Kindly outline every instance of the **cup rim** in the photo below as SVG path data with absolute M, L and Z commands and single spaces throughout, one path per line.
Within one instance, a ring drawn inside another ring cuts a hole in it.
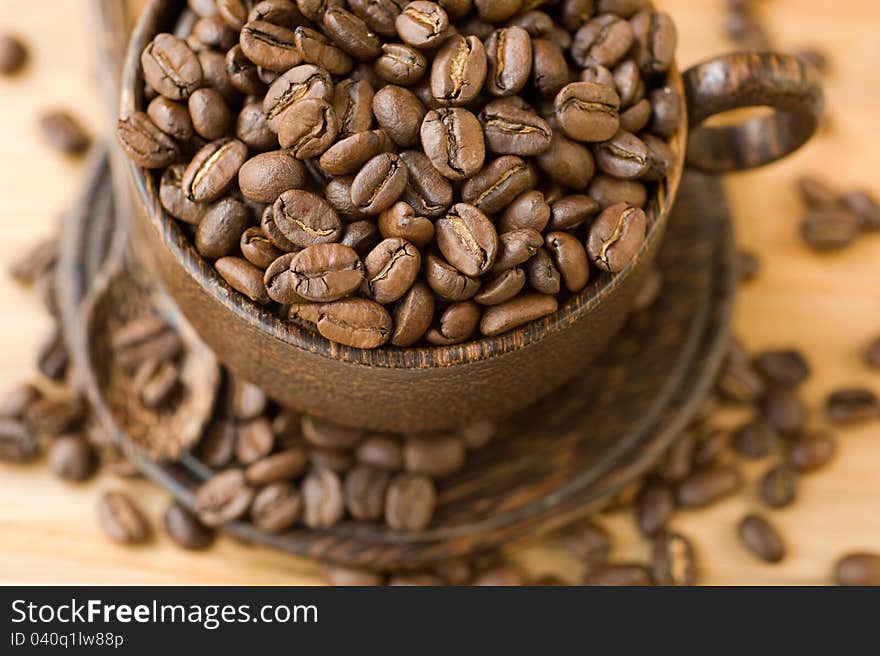
M 676 133 L 667 141 L 675 154 L 675 164 L 667 176 L 658 182 L 644 209 L 648 219 L 648 230 L 644 243 L 624 269 L 614 274 L 603 273 L 589 283 L 585 289 L 569 298 L 552 314 L 497 336 L 482 336 L 457 345 L 406 347 L 385 346 L 375 349 L 361 349 L 332 342 L 319 334 L 282 319 L 274 313 L 234 290 L 196 250 L 177 222 L 161 206 L 154 176 L 126 158 L 130 179 L 154 229 L 165 247 L 200 289 L 240 319 L 254 326 L 270 338 L 317 355 L 350 364 L 384 368 L 423 369 L 457 366 L 492 359 L 519 351 L 567 328 L 595 311 L 632 275 L 654 243 L 661 238 L 676 196 L 685 165 L 687 128 L 687 111 L 682 74 L 675 61 L 667 74 L 667 84 L 678 90 L 681 101 L 682 119 Z M 172 8 L 170 0 L 149 0 L 138 19 L 126 51 L 119 106 L 119 116 L 127 116 L 137 111 L 143 111 L 142 92 L 144 81 L 140 65 L 140 53 L 158 32 L 165 12 Z

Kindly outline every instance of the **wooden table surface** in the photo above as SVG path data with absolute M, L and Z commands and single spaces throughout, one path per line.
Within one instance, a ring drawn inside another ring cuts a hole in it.
M 843 187 L 868 187 L 880 195 L 880 133 L 876 121 L 880 103 L 879 44 L 880 4 L 875 0 L 767 0 L 765 14 L 779 49 L 816 45 L 831 53 L 833 69 L 827 80 L 829 127 L 804 150 L 783 163 L 727 179 L 741 244 L 759 254 L 763 263 L 761 278 L 741 292 L 735 326 L 750 347 L 796 346 L 809 353 L 815 374 L 805 389 L 815 423 L 821 425 L 821 400 L 835 385 L 866 384 L 880 392 L 880 374 L 867 372 L 858 361 L 861 347 L 880 332 L 880 236 L 869 236 L 845 252 L 822 258 L 806 251 L 796 235 L 800 206 L 792 184 L 795 177 L 809 171 Z M 209 553 L 191 554 L 178 549 L 162 534 L 144 548 L 127 549 L 110 544 L 97 530 L 93 504 L 99 490 L 122 487 L 134 493 L 150 517 L 158 523 L 168 495 L 147 482 L 120 482 L 107 475 L 85 486 L 64 484 L 39 465 L 19 467 L 0 464 L 0 582 L 39 583 L 254 584 L 313 584 L 321 580 L 315 564 L 222 538 Z M 36 113 L 51 106 L 70 107 L 98 135 L 105 123 L 90 64 L 87 0 L 58 0 L 23 3 L 18 0 L 0 0 L 0 30 L 20 33 L 32 47 L 32 59 L 26 73 L 13 79 L 0 79 L 0 262 L 8 260 L 27 240 L 45 234 L 76 195 L 83 164 L 65 159 L 41 147 L 35 127 Z M 697 543 L 705 584 L 818 584 L 828 582 L 833 561 L 841 553 L 856 549 L 880 550 L 880 423 L 839 432 L 840 451 L 830 467 L 803 479 L 797 504 L 772 515 L 788 541 L 790 555 L 782 564 L 770 567 L 754 560 L 737 542 L 734 525 L 745 512 L 758 507 L 754 479 L 768 464 L 758 463 L 746 469 L 752 475 L 746 492 L 709 510 L 678 514 L 673 524 Z M 34 350 L 49 324 L 31 297 L 4 278 L 0 282 L 0 389 L 31 376 Z M 679 22 L 682 66 L 731 48 L 720 35 L 722 0 L 658 0 Z M 517 549 L 513 555 L 533 573 L 556 573 L 576 581 L 579 565 L 546 542 Z M 636 534 L 629 515 L 600 518 L 615 533 L 615 558 L 645 558 L 648 546 Z

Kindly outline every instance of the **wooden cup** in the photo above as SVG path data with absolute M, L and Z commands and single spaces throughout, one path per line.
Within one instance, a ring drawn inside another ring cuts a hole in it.
M 208 262 L 201 258 L 176 222 L 167 217 L 160 206 L 156 178 L 130 163 L 128 167 L 136 204 L 132 209 L 137 254 L 159 278 L 193 328 L 235 374 L 254 383 L 287 407 L 343 424 L 399 433 L 445 431 L 476 420 L 502 418 L 553 391 L 592 361 L 622 327 L 634 297 L 649 272 L 663 237 L 686 161 L 705 170 L 724 171 L 751 167 L 781 158 L 801 146 L 815 132 L 822 110 L 822 95 L 816 71 L 799 60 L 782 54 L 728 54 L 689 70 L 683 76 L 673 69 L 669 84 L 682 92 L 693 133 L 689 147 L 684 124 L 670 142 L 677 161 L 645 206 L 650 228 L 644 246 L 625 270 L 613 276 L 602 275 L 584 291 L 564 303 L 555 314 L 508 333 L 448 347 L 357 349 L 336 344 L 283 320 L 231 289 Z M 150 0 L 139 20 L 126 56 L 120 107 L 122 117 L 143 107 L 139 54 L 156 34 L 170 28 L 181 3 L 168 0 Z M 700 123 L 716 113 L 752 105 L 768 105 L 778 109 L 772 116 L 725 128 L 698 128 Z

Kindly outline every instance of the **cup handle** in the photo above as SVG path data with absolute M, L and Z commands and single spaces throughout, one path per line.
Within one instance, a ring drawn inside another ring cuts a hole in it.
M 687 162 L 691 167 L 708 172 L 720 173 L 753 168 L 781 159 L 804 145 L 816 132 L 824 107 L 824 99 L 818 73 L 813 66 L 793 56 L 775 53 L 743 53 L 730 54 L 706 61 L 687 70 L 683 76 L 689 119 L 689 139 L 687 149 Z M 746 120 L 738 124 L 720 127 L 707 127 L 702 124 L 710 117 L 729 110 L 766 105 L 774 110 L 771 114 Z

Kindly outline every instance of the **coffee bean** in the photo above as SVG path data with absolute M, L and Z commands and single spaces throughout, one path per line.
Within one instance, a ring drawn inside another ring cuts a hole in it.
M 872 369 L 880 369 L 880 338 L 875 338 L 866 348 L 863 353 L 863 361 L 866 366 Z
M 880 415 L 880 401 L 875 393 L 871 390 L 860 388 L 848 388 L 832 392 L 826 400 L 826 414 L 830 422 L 836 425 L 850 425 L 862 423 L 875 419 Z
M 847 210 L 833 207 L 820 207 L 810 210 L 803 218 L 800 225 L 800 232 L 801 236 L 808 246 L 818 251 L 828 251 L 839 250 L 853 243 L 862 231 L 862 226 L 858 217 Z
M 566 528 L 558 539 L 559 544 L 572 555 L 590 564 L 598 564 L 606 561 L 611 552 L 612 542 L 610 534 L 602 527 L 589 520 L 581 520 Z
M 275 149 L 278 145 L 277 137 L 268 124 L 268 119 L 263 110 L 262 101 L 249 101 L 244 106 L 238 116 L 235 128 L 235 136 L 250 148 L 252 152 L 263 152 Z
M 349 452 L 327 449 L 315 448 L 309 452 L 311 466 L 313 470 L 327 469 L 341 476 L 345 474 L 354 464 L 354 460 L 352 456 Z
M 630 49 L 634 42 L 635 36 L 633 28 L 629 22 L 611 14 L 601 14 L 581 27 L 575 35 L 571 50 L 572 56 L 579 65 L 584 66 L 591 61 L 609 68 L 616 64 Z
M 849 554 L 836 561 L 834 574 L 836 584 L 844 586 L 880 586 L 880 554 L 863 552 Z
M 488 336 L 499 335 L 551 314 L 557 310 L 558 302 L 554 297 L 540 294 L 525 294 L 514 299 L 498 305 L 490 307 L 484 312 L 480 325 L 481 333 Z
M 403 465 L 403 458 L 401 446 L 398 440 L 391 435 L 379 434 L 372 434 L 365 437 L 356 450 L 356 458 L 359 463 L 390 472 L 399 471 Z
M 395 346 L 404 347 L 411 346 L 421 339 L 429 329 L 433 318 L 435 302 L 430 288 L 422 282 L 416 282 L 402 298 L 398 303 L 394 311 L 394 328 L 391 341 Z
M 716 386 L 721 395 L 727 400 L 738 403 L 752 403 L 762 398 L 766 391 L 766 387 L 763 381 L 748 361 L 728 357 L 723 367 Z
M 624 111 L 619 113 L 620 128 L 629 132 L 636 133 L 641 131 L 646 128 L 651 118 L 653 110 L 649 101 L 645 99 L 642 99 Z
M 431 72 L 431 90 L 435 99 L 443 105 L 462 106 L 467 105 L 475 99 L 482 89 L 486 79 L 488 68 L 486 51 L 480 40 L 473 36 L 469 37 L 454 35 L 447 40 L 435 56 Z
M 508 564 L 502 564 L 480 573 L 470 584 L 474 586 L 483 586 L 500 587 L 504 586 L 513 587 L 520 587 L 526 584 L 525 578 L 522 572 L 515 566 Z
M 175 501 L 170 504 L 163 515 L 163 525 L 168 536 L 179 546 L 185 549 L 193 551 L 207 549 L 214 541 L 214 532 L 201 524 L 191 512 Z
M 374 62 L 374 69 L 377 75 L 388 83 L 403 86 L 408 86 L 418 83 L 424 76 L 427 71 L 427 60 L 422 53 L 408 45 L 391 43 L 382 45 L 382 55 Z
M 800 196 L 804 203 L 810 208 L 827 208 L 837 206 L 839 197 L 837 191 L 825 182 L 817 178 L 809 176 L 803 176 L 798 179 L 796 184 Z
M 527 279 L 525 272 L 520 268 L 512 268 L 499 273 L 491 280 L 481 287 L 480 291 L 474 296 L 474 300 L 481 305 L 499 305 L 512 299 L 518 295 L 524 287 Z
M 642 490 L 636 510 L 636 515 L 638 526 L 643 535 L 652 536 L 665 529 L 675 509 L 675 495 L 669 486 L 659 481 L 648 485 Z
M 840 199 L 841 203 L 851 212 L 859 218 L 862 225 L 863 230 L 872 231 L 880 230 L 880 204 L 874 196 L 868 192 L 863 190 L 855 190 L 844 194 Z
M 202 68 L 195 54 L 185 42 L 171 34 L 163 33 L 157 35 L 141 54 L 141 65 L 146 82 L 161 95 L 171 100 L 185 100 L 202 85 L 203 77 Z
M 362 258 L 368 254 L 381 238 L 378 227 L 372 222 L 368 220 L 362 220 L 348 224 L 342 237 L 340 243 L 353 249 Z
M 246 471 L 246 477 L 249 483 L 256 485 L 265 485 L 299 477 L 306 471 L 308 464 L 308 456 L 305 450 L 300 448 L 290 448 L 267 456 L 250 464 Z
M 17 73 L 23 69 L 28 59 L 28 52 L 26 47 L 22 41 L 14 36 L 7 34 L 0 34 L 0 75 L 10 76 Z
M 337 46 L 359 61 L 371 61 L 379 57 L 382 52 L 380 39 L 374 34 L 363 20 L 340 7 L 328 7 L 322 18 L 322 24 L 325 32 Z
M 345 510 L 343 491 L 338 475 L 329 469 L 323 467 L 307 476 L 302 483 L 303 519 L 306 526 L 314 530 L 327 529 L 337 524 L 342 520 Z
M 356 252 L 350 248 L 341 244 L 316 244 L 301 251 L 291 260 L 290 269 L 293 291 L 303 299 L 314 302 L 330 302 L 349 296 L 359 288 L 364 279 L 364 266 Z
M 635 57 L 642 72 L 646 75 L 666 72 L 670 67 L 673 61 L 677 44 L 677 32 L 674 21 L 667 13 L 660 11 L 641 11 L 632 18 L 630 23 L 635 35 Z
M 265 417 L 260 417 L 242 424 L 239 428 L 235 449 L 235 454 L 237 461 L 245 465 L 249 465 L 267 456 L 271 451 L 274 444 L 274 435 L 271 425 Z
M 417 151 L 405 151 L 400 154 L 400 158 L 408 169 L 407 185 L 402 199 L 411 205 L 417 215 L 433 219 L 443 216 L 452 204 L 453 196 L 452 187 L 434 166 L 426 155 Z M 386 237 L 393 236 L 400 236 L 416 243 L 413 239 L 400 235 L 385 235 Z
M 40 390 L 30 383 L 22 383 L 16 385 L 4 393 L 0 399 L 0 418 L 5 419 L 21 419 L 26 415 L 28 407 L 42 396 Z
M 461 191 L 462 199 L 488 215 L 495 214 L 501 211 L 517 197 L 535 185 L 534 171 L 523 159 L 513 156 L 503 156 L 489 163 L 478 173 L 463 184 Z
M 696 586 L 698 573 L 695 551 L 691 542 L 684 536 L 678 533 L 670 533 L 665 531 L 654 539 L 652 552 L 651 571 L 653 581 L 655 585 L 666 586 Z
M 223 97 L 215 89 L 203 88 L 194 91 L 189 98 L 188 105 L 193 127 L 196 133 L 208 140 L 214 140 L 223 137 L 230 128 L 232 121 L 232 115 Z
M 776 432 L 784 436 L 790 436 L 799 432 L 802 428 L 806 420 L 806 409 L 802 400 L 795 391 L 785 388 L 771 388 L 762 401 L 761 408 L 763 415 Z
M 175 363 L 154 359 L 150 359 L 141 364 L 135 372 L 132 384 L 143 407 L 155 411 L 160 411 L 170 403 L 180 387 L 180 369 Z
M 305 18 L 314 21 L 320 21 L 327 11 L 332 8 L 342 6 L 343 4 L 342 0 L 296 0 L 296 6 Z M 360 7 L 364 6 L 361 3 Z
M 297 45 L 294 32 L 286 27 L 263 21 L 250 21 L 242 28 L 240 38 L 240 46 L 247 57 L 258 66 L 271 71 L 284 72 L 300 64 L 303 60 L 303 56 Z
M 462 441 L 454 435 L 426 435 L 409 437 L 404 446 L 403 456 L 406 470 L 413 474 L 419 474 L 436 478 L 442 478 L 455 473 L 463 467 L 465 462 L 465 450 Z
M 639 181 L 622 180 L 605 175 L 598 175 L 590 182 L 587 194 L 599 204 L 600 209 L 604 209 L 622 202 L 641 209 L 647 203 L 647 191 L 645 185 Z
M 588 586 L 624 586 L 628 587 L 635 586 L 651 586 L 651 581 L 648 571 L 644 566 L 638 564 L 621 563 L 617 564 L 607 564 L 592 568 L 584 578 L 583 585 Z
M 37 436 L 52 437 L 80 427 L 84 419 L 85 411 L 82 399 L 77 397 L 64 397 L 46 396 L 36 400 L 28 406 L 24 419 L 25 423 Z
M 224 60 L 226 75 L 229 83 L 234 89 L 243 94 L 254 95 L 262 95 L 266 87 L 260 78 L 257 65 L 249 60 L 240 46 L 236 45 L 227 52 Z
M 533 112 L 515 106 L 506 99 L 489 103 L 481 113 L 480 118 L 483 128 L 487 148 L 494 153 L 511 155 L 530 156 L 541 155 L 549 150 L 553 133 L 548 122 Z
M 533 190 L 524 193 L 517 197 L 506 209 L 496 224 L 500 234 L 523 228 L 532 229 L 540 233 L 544 231 L 550 221 L 551 213 L 550 205 L 546 201 L 544 192 Z
M 382 153 L 369 160 L 361 169 L 353 181 L 351 189 L 351 199 L 358 210 L 368 215 L 376 215 L 392 206 L 405 190 L 408 177 L 408 169 L 397 155 L 392 153 Z
M 328 202 L 339 215 L 347 221 L 354 222 L 368 219 L 369 217 L 357 208 L 351 199 L 351 190 L 354 179 L 353 175 L 334 177 L 327 184 L 324 190 L 324 194 Z
M 438 247 L 449 263 L 456 267 L 460 272 L 467 276 L 478 276 L 490 270 L 494 264 L 499 251 L 499 242 L 497 232 L 488 217 L 477 208 L 471 205 L 460 203 L 453 207 L 447 216 L 436 222 L 436 239 Z
M 282 193 L 291 189 L 301 189 L 306 186 L 308 178 L 306 170 L 302 163 L 297 158 L 292 149 L 285 149 L 260 154 L 248 160 L 243 164 L 238 173 L 239 186 L 246 199 L 261 203 L 273 203 Z
M 424 476 L 412 474 L 400 474 L 390 482 L 385 501 L 385 520 L 392 529 L 398 531 L 422 531 L 429 525 L 434 513 L 436 501 L 436 492 L 431 479 Z
M 292 484 L 284 482 L 278 482 L 267 485 L 259 491 L 254 498 L 250 513 L 254 526 L 260 530 L 276 534 L 285 532 L 293 526 L 299 519 L 303 511 L 303 498 Z
M 207 259 L 218 259 L 234 252 L 240 241 L 242 234 L 251 221 L 250 211 L 245 204 L 227 197 L 211 207 L 206 213 L 198 226 L 195 237 L 196 247 L 200 254 Z
M 686 508 L 699 508 L 708 506 L 729 495 L 736 491 L 741 485 L 741 476 L 738 470 L 730 466 L 718 465 L 699 470 L 690 475 L 679 484 L 676 493 L 677 500 L 679 505 Z
M 301 55 L 304 62 L 322 67 L 333 75 L 342 75 L 350 72 L 354 65 L 352 58 L 320 32 L 304 26 L 300 26 L 295 29 L 294 38 L 297 49 Z
M 794 387 L 806 381 L 810 375 L 810 366 L 802 354 L 795 350 L 787 349 L 765 351 L 757 355 L 755 359 L 755 367 L 764 377 L 771 384 L 783 387 Z
M 532 39 L 532 78 L 539 93 L 546 98 L 552 98 L 567 84 L 571 81 L 571 76 L 565 56 L 560 47 L 548 39 Z
M 550 232 L 545 238 L 545 244 L 547 249 L 552 256 L 556 267 L 559 272 L 566 287 L 571 293 L 576 293 L 585 288 L 589 278 L 589 265 L 586 252 L 580 241 L 568 233 L 562 232 Z
M 2 418 L 0 422 L 0 461 L 16 463 L 24 463 L 32 461 L 39 455 L 39 444 L 25 422 L 14 419 L 8 419 Z
M 39 118 L 38 125 L 43 139 L 49 146 L 58 151 L 68 155 L 79 155 L 88 149 L 91 144 L 91 138 L 76 118 L 68 112 L 61 110 L 54 110 L 43 113 Z
M 765 505 L 771 508 L 776 509 L 788 506 L 795 500 L 797 489 L 797 477 L 792 468 L 784 465 L 777 465 L 768 470 L 761 479 L 759 485 L 760 496 Z
M 390 476 L 388 472 L 368 465 L 356 465 L 346 475 L 344 483 L 345 504 L 349 514 L 357 520 L 366 521 L 377 521 L 383 515 L 386 491 L 388 487 Z
M 798 436 L 789 444 L 788 461 L 789 465 L 798 471 L 814 471 L 826 465 L 832 458 L 836 450 L 836 446 L 833 436 L 826 432 L 817 432 Z
M 366 22 L 371 29 L 385 36 L 394 36 L 396 32 L 396 20 L 408 2 L 404 0 L 349 0 L 348 4 L 352 11 Z
M 284 254 L 271 243 L 260 228 L 254 227 L 245 231 L 242 235 L 240 242 L 240 248 L 244 257 L 252 264 L 258 268 L 265 269 Z
M 237 177 L 240 169 L 247 157 L 247 146 L 236 139 L 225 138 L 210 143 L 202 148 L 190 163 L 184 173 L 181 183 L 186 196 L 192 201 L 201 202 L 209 202 L 219 199 Z
M 217 271 L 230 287 L 257 303 L 263 304 L 268 303 L 270 299 L 263 282 L 264 272 L 242 258 L 232 257 L 223 257 L 215 262 L 215 267 Z
M 274 221 L 285 238 L 291 243 L 302 248 L 321 243 L 329 243 L 337 241 L 341 235 L 341 223 L 338 215 L 326 200 L 310 192 L 299 190 L 290 190 L 281 194 L 274 204 Z
M 216 527 L 239 519 L 248 512 L 252 504 L 254 496 L 254 490 L 246 482 L 243 472 L 238 469 L 227 469 L 215 475 L 200 486 L 196 492 L 196 512 L 201 522 L 210 527 Z
M 542 172 L 552 180 L 573 190 L 584 190 L 589 184 L 595 171 L 595 163 L 590 150 L 581 144 L 567 138 L 556 131 L 552 137 L 550 149 L 536 158 L 537 163 Z
M 600 210 L 597 202 L 589 196 L 574 194 L 562 198 L 553 203 L 549 222 L 550 228 L 556 231 L 569 230 L 579 226 L 592 217 Z
M 234 453 L 237 437 L 237 431 L 234 422 L 230 420 L 220 420 L 212 423 L 206 432 L 199 446 L 199 458 L 208 466 L 214 469 L 219 469 L 228 465 L 232 460 Z
M 745 517 L 738 525 L 738 533 L 741 541 L 746 548 L 762 560 L 769 563 L 777 563 L 784 559 L 786 553 L 786 549 L 782 539 L 777 530 L 762 516 L 756 514 L 752 514 Z
M 320 159 L 320 164 L 323 170 L 331 175 L 345 175 L 357 172 L 368 161 L 385 150 L 387 143 L 387 139 L 383 131 L 377 130 L 357 133 L 340 140 L 323 153 Z
M 484 20 L 491 23 L 503 22 L 513 17 L 520 9 L 523 3 L 522 0 L 474 0 L 474 4 L 478 14 Z
M 281 255 L 266 268 L 262 281 L 268 297 L 274 301 L 286 305 L 304 302 L 296 291 L 294 285 L 294 280 L 291 270 L 291 264 L 298 253 L 292 252 Z
M 148 104 L 147 114 L 154 125 L 174 139 L 180 142 L 187 142 L 193 137 L 194 129 L 190 113 L 186 105 L 168 99 L 162 96 L 158 96 Z
M 591 227 L 587 245 L 590 258 L 596 266 L 606 271 L 619 272 L 633 259 L 645 240 L 646 228 L 646 216 L 642 210 L 622 203 L 608 208 L 599 215 Z
M 473 176 L 482 168 L 485 158 L 485 145 L 481 125 L 473 114 L 462 108 L 444 108 L 429 112 L 426 116 L 421 128 L 421 136 L 426 155 L 441 174 L 450 180 L 462 180 Z
M 428 219 L 424 217 L 416 216 L 413 207 L 405 202 L 399 202 L 381 213 L 379 220 L 379 229 L 383 237 L 387 239 L 398 239 L 410 242 L 417 247 L 425 248 L 433 239 L 435 232 L 434 224 Z
M 529 283 L 533 289 L 543 294 L 550 295 L 558 294 L 561 288 L 561 276 L 550 253 L 544 248 L 539 248 L 537 252 L 528 262 L 526 266 L 527 274 Z
M 580 82 L 567 85 L 561 90 L 554 101 L 555 111 L 561 127 L 569 137 L 580 141 L 595 142 L 605 141 L 615 136 L 619 127 L 619 117 L 620 99 L 613 88 L 600 84 L 588 82 Z
M 511 26 L 494 31 L 485 44 L 488 62 L 487 90 L 494 96 L 509 96 L 519 93 L 525 86 L 531 74 L 533 61 L 532 43 L 529 33 L 521 27 Z
M 398 300 L 408 291 L 415 281 L 421 268 L 421 256 L 418 250 L 410 243 L 402 239 L 394 238 L 384 240 L 370 252 L 365 261 L 366 275 L 364 290 L 373 300 L 383 304 L 388 304 Z
M 99 525 L 106 535 L 116 542 L 127 544 L 140 544 L 147 540 L 149 533 L 149 527 L 142 513 L 128 497 L 120 492 L 104 492 L 99 499 L 97 506 L 97 513 Z
M 392 85 L 387 85 L 374 94 L 372 105 L 374 114 L 379 124 L 396 144 L 403 148 L 409 148 L 419 144 L 420 128 L 427 112 L 425 107 L 415 94 L 403 87 Z
M 437 3 L 420 0 L 408 3 L 405 8 L 397 17 L 395 23 L 396 30 L 401 39 L 406 43 L 417 48 L 430 49 L 439 44 L 446 37 L 449 26 L 449 20 L 445 11 Z
M 393 327 L 391 317 L 383 307 L 374 301 L 356 298 L 349 298 L 325 305 L 320 307 L 317 327 L 320 334 L 331 341 L 356 348 L 376 348 L 384 344 L 389 340 Z
M 767 456 L 774 450 L 778 443 L 778 438 L 773 426 L 769 422 L 759 418 L 749 421 L 737 429 L 733 435 L 733 445 L 739 454 L 745 458 L 756 459 Z
M 286 111 L 279 122 L 278 135 L 280 146 L 287 148 L 299 159 L 307 159 L 320 156 L 333 144 L 338 134 L 338 121 L 332 106 L 326 100 L 313 98 L 299 101 Z
M 364 435 L 362 430 L 342 426 L 310 416 L 303 416 L 301 426 L 303 435 L 309 443 L 316 447 L 329 449 L 346 450 L 356 447 Z
M 652 109 L 651 120 L 648 127 L 654 134 L 661 138 L 667 139 L 677 132 L 682 122 L 683 114 L 681 94 L 674 87 L 663 87 L 650 92 L 649 97 Z

